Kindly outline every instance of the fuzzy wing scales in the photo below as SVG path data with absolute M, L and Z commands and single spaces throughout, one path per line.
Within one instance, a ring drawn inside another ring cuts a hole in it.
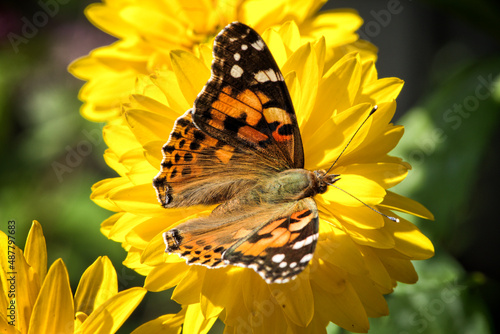
M 290 168 L 303 168 L 304 162 L 302 142 L 295 112 L 282 74 L 267 46 L 257 32 L 242 23 L 236 22 L 229 25 L 215 38 L 211 78 L 194 103 L 194 122 L 199 128 L 215 137 L 264 157 L 273 159 L 278 170 Z
M 176 207 L 184 207 L 201 204 L 208 205 L 220 203 L 234 196 L 241 187 L 245 188 L 256 183 L 259 175 L 266 173 L 267 164 L 257 163 L 254 156 L 246 154 L 239 149 L 206 134 L 194 125 L 192 119 L 192 110 L 190 110 L 177 119 L 168 141 L 163 147 L 163 159 L 160 173 L 154 178 L 153 182 L 159 201 L 165 208 Z
M 268 283 L 284 283 L 294 278 L 302 272 L 312 258 L 315 249 L 318 236 L 318 214 L 315 202 L 310 197 L 297 202 L 271 206 L 244 208 L 239 214 L 213 214 L 207 217 L 195 219 L 180 225 L 164 234 L 167 246 L 167 252 L 176 253 L 186 260 L 188 264 L 196 264 L 214 268 L 222 267 L 228 265 L 235 265 L 253 269 Z

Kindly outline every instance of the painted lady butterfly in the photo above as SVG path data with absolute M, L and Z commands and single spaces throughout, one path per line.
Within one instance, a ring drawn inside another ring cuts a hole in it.
M 244 24 L 236 22 L 227 26 L 215 39 L 211 77 L 195 101 L 193 108 L 177 119 L 168 141 L 163 148 L 164 157 L 160 172 L 153 181 L 161 205 L 166 208 L 219 204 L 209 216 L 190 220 L 165 233 L 166 252 L 178 254 L 190 264 L 202 265 L 212 268 L 234 265 L 251 268 L 261 275 L 267 283 L 286 283 L 301 273 L 313 257 L 318 237 L 318 211 L 313 195 L 326 192 L 328 186 L 337 181 L 338 175 L 328 174 L 324 170 L 310 171 L 304 169 L 304 157 L 301 137 L 294 109 L 283 76 L 264 41 L 254 30 Z

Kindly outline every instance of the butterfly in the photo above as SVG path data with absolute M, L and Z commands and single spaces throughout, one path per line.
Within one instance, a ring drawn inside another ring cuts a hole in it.
M 313 197 L 326 191 L 328 187 L 338 180 L 338 174 L 328 174 L 323 170 L 310 171 L 304 169 L 304 155 L 300 131 L 291 99 L 282 74 L 266 44 L 256 31 L 242 23 L 232 22 L 215 37 L 210 79 L 197 97 L 192 108 L 176 120 L 167 142 L 163 147 L 161 170 L 153 182 L 160 204 L 166 208 L 178 208 L 199 205 L 217 205 L 210 215 L 189 220 L 163 234 L 167 253 L 176 253 L 189 263 L 215 268 L 233 265 L 254 269 L 267 283 L 286 283 L 302 272 L 313 257 L 317 242 L 319 226 L 318 209 Z

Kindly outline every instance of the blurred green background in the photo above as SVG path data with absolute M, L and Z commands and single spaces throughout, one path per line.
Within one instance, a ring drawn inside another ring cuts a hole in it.
M 359 34 L 379 47 L 378 77 L 397 76 L 407 82 L 398 100 L 398 110 L 395 122 L 406 126 L 405 136 L 394 153 L 412 164 L 414 168 L 408 177 L 396 190 L 421 202 L 435 214 L 436 221 L 413 220 L 436 245 L 436 255 L 433 259 L 414 263 L 421 278 L 417 285 L 400 285 L 388 299 L 392 316 L 371 320 L 372 333 L 494 333 L 500 324 L 493 316 L 499 312 L 500 286 L 500 250 L 496 207 L 500 185 L 497 169 L 500 164 L 498 145 L 500 141 L 500 24 L 500 8 L 496 1 L 419 1 L 403 0 L 373 1 L 329 1 L 325 8 L 355 8 L 366 21 Z M 105 146 L 100 135 L 103 125 L 83 120 L 78 111 L 81 104 L 76 97 L 82 82 L 72 77 L 66 69 L 71 61 L 97 47 L 111 43 L 114 39 L 90 25 L 82 11 L 92 1 L 70 1 L 59 6 L 57 13 L 25 41 L 13 44 L 7 37 L 9 32 L 21 33 L 24 23 L 42 9 L 38 1 L 12 2 L 2 1 L 0 8 L 0 229 L 5 232 L 8 219 L 17 222 L 17 243 L 21 247 L 34 218 L 41 223 L 47 240 L 49 264 L 61 256 L 68 268 L 74 289 L 83 271 L 100 255 L 109 255 L 117 270 L 121 289 L 143 285 L 143 278 L 120 264 L 126 255 L 120 246 L 100 235 L 99 224 L 111 214 L 89 200 L 90 188 L 95 182 L 114 175 L 102 158 Z M 162 314 L 177 311 L 177 306 L 167 302 L 171 293 L 150 293 L 119 333 L 128 333 L 141 324 Z M 330 333 L 346 332 L 332 325 L 328 328 Z M 218 324 L 211 332 L 221 332 L 222 325 Z

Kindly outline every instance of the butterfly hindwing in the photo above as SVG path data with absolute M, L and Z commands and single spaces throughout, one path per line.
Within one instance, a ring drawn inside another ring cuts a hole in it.
M 223 259 L 229 264 L 252 268 L 268 283 L 284 283 L 294 278 L 302 272 L 312 258 L 317 242 L 319 225 L 317 208 L 313 199 L 306 198 L 299 201 L 288 211 L 273 217 L 263 226 L 235 244 L 224 253 Z
M 283 283 L 292 279 L 304 269 L 312 258 L 318 235 L 318 214 L 315 202 L 310 198 L 306 198 L 295 203 L 289 203 L 271 206 L 255 207 L 248 207 L 238 213 L 224 214 L 213 214 L 209 216 L 192 220 L 180 225 L 164 234 L 168 252 L 177 254 L 186 259 L 187 263 L 203 265 L 212 268 L 234 265 L 252 268 L 269 283 Z
M 226 27 L 215 39 L 213 54 L 212 76 L 194 103 L 194 123 L 205 132 L 235 146 L 275 160 L 278 169 L 293 168 L 303 168 L 304 164 L 302 142 L 295 112 L 283 77 L 265 42 L 253 29 L 239 22 L 235 22 Z

